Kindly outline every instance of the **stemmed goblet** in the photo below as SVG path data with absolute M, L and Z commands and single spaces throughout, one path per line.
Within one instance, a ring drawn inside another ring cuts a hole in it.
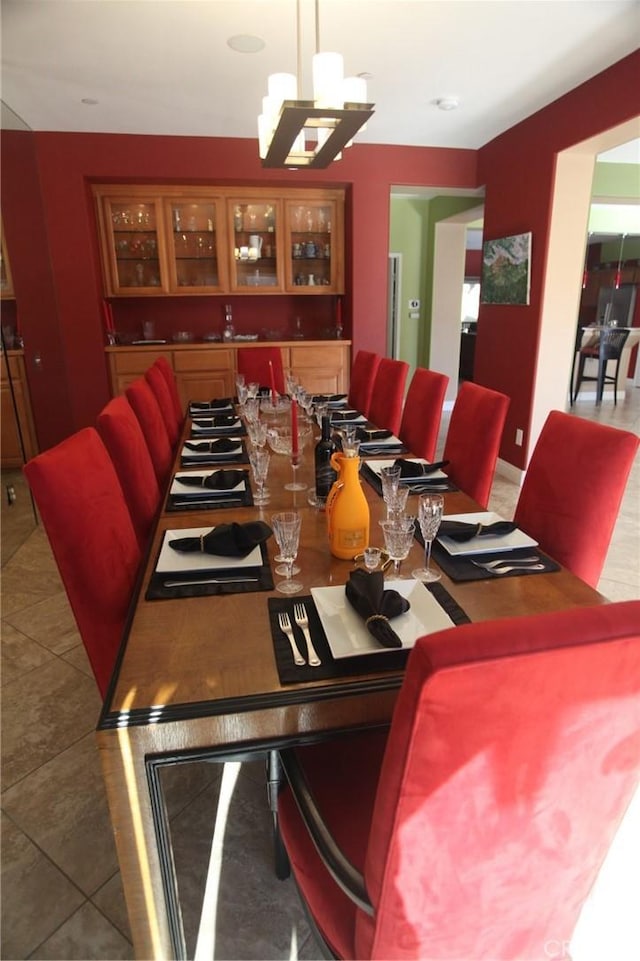
M 399 488 L 400 482 L 401 469 L 399 465 L 391 464 L 388 466 L 382 467 L 380 471 L 380 476 L 382 488 L 382 496 L 389 511 L 389 498 L 392 498 Z
M 404 513 L 407 503 L 409 491 L 409 487 L 400 485 L 395 488 L 391 487 L 386 493 L 384 498 L 387 509 L 387 519 L 390 520 Z
M 424 541 L 425 551 L 425 558 L 424 567 L 413 570 L 412 575 L 417 579 L 426 583 L 440 580 L 442 574 L 431 569 L 430 564 L 432 544 L 441 522 L 444 503 L 442 494 L 428 493 L 420 496 L 419 503 L 418 521 Z
M 393 563 L 393 573 L 394 577 L 400 577 L 400 569 L 401 563 L 409 554 L 413 541 L 415 526 L 415 517 L 407 515 L 402 515 L 389 520 L 380 521 L 385 541 L 385 548 Z
M 257 489 L 253 499 L 255 504 L 259 506 L 263 505 L 269 502 L 270 498 L 268 493 L 264 490 L 270 459 L 270 455 L 269 451 L 259 448 L 254 448 L 249 453 L 249 459 L 254 479 Z
M 294 511 L 286 511 L 271 515 L 272 526 L 284 560 L 286 569 L 285 574 L 285 580 L 280 582 L 275 585 L 277 591 L 286 594 L 298 593 L 303 587 L 302 583 L 292 579 L 293 564 L 296 558 L 298 550 L 301 525 L 301 515 Z

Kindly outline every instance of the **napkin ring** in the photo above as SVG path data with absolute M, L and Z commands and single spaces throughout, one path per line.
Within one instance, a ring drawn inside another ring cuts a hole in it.
M 371 622 L 376 621 L 383 621 L 388 623 L 389 619 L 385 615 L 379 614 L 375 614 L 370 616 L 366 619 L 365 624 L 368 627 Z

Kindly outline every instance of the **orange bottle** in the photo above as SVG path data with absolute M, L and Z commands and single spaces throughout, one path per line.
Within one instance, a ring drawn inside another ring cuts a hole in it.
M 359 474 L 360 457 L 337 452 L 331 456 L 331 466 L 338 472 L 338 477 L 331 489 L 326 504 L 326 512 L 330 551 L 335 557 L 351 560 L 369 544 L 370 515 L 369 507 L 361 485 Z

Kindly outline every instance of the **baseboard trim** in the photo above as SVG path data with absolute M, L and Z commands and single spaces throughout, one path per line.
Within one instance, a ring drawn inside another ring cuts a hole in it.
M 522 486 L 525 474 L 525 470 L 519 469 L 514 465 L 500 458 L 498 458 L 496 466 L 496 473 L 500 476 L 505 478 L 513 482 L 519 486 Z

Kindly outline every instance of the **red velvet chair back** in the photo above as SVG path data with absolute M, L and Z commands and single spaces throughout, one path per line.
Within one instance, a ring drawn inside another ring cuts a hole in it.
M 176 417 L 173 402 L 167 382 L 164 375 L 158 367 L 152 365 L 145 373 L 145 377 L 154 394 L 163 418 L 171 446 L 174 447 L 180 435 L 182 424 L 182 418 Z
M 471 624 L 422 638 L 412 652 L 387 742 L 370 829 L 365 868 L 366 887 L 376 912 L 376 921 L 357 911 L 354 958 L 513 959 L 547 959 L 549 944 L 569 942 L 579 914 L 639 780 L 640 722 L 640 602 L 635 601 L 537 616 Z
M 352 365 L 350 373 L 350 383 L 348 395 L 348 402 L 350 406 L 368 416 L 370 408 L 375 378 L 380 362 L 382 358 L 374 352 L 359 350 Z
M 184 412 L 183 405 L 180 398 L 175 374 L 171 366 L 164 356 L 159 356 L 154 363 L 154 366 L 158 368 L 163 375 L 167 383 L 169 389 L 176 418 L 181 425 L 184 418 Z
M 138 419 L 147 444 L 160 490 L 163 491 L 165 486 L 173 459 L 172 450 L 167 431 L 161 411 L 152 389 L 144 378 L 140 376 L 126 388 L 126 396 Z
M 139 421 L 125 396 L 118 396 L 110 401 L 99 415 L 97 421 L 97 429 L 115 467 L 142 551 L 146 548 L 154 520 L 159 508 L 161 496 L 150 454 Z
M 444 469 L 452 481 L 463 491 L 476 500 L 481 507 L 486 508 L 489 498 L 507 412 L 510 400 L 506 395 L 471 382 L 464 382 L 461 386 L 453 408 L 445 442 L 443 458 L 449 460 L 449 465 Z
M 586 420 L 558 411 L 552 411 L 545 422 L 530 460 L 513 518 L 519 527 L 538 540 L 541 548 L 593 587 L 597 585 L 604 563 L 626 484 L 640 441 L 635 434 Z
M 95 428 L 85 428 L 27 462 L 24 471 L 36 503 L 101 694 L 104 698 L 118 651 L 141 557 L 141 552 L 121 486 L 109 455 Z
M 434 461 L 446 389 L 449 381 L 448 376 L 428 369 L 417 368 L 413 374 L 404 405 L 402 419 L 398 436 L 412 453 L 429 461 Z
M 269 365 L 271 363 L 273 371 L 275 386 L 279 394 L 285 394 L 284 375 L 281 350 L 276 347 L 259 347 L 255 348 L 243 348 L 237 350 L 237 372 L 244 375 L 246 384 L 256 382 L 262 387 L 271 387 L 271 371 Z
M 390 430 L 397 436 L 401 423 L 404 399 L 404 391 L 410 365 L 403 361 L 387 358 L 381 358 L 375 378 L 368 417 L 376 426 Z

